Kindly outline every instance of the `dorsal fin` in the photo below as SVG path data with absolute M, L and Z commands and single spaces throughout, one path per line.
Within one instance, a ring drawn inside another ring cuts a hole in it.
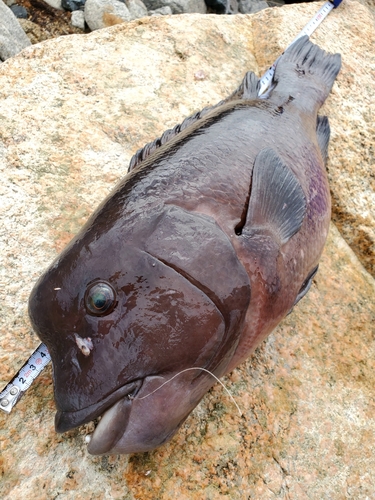
M 188 117 L 180 124 L 176 125 L 173 129 L 169 129 L 164 132 L 161 137 L 154 140 L 138 150 L 132 157 L 128 169 L 128 173 L 132 170 L 156 150 L 174 138 L 184 130 L 193 124 L 198 122 L 208 115 L 211 112 L 232 101 L 257 99 L 259 80 L 253 72 L 247 72 L 240 86 L 227 98 L 212 106 L 208 106 Z
M 257 155 L 254 166 L 251 191 L 249 201 L 248 212 L 242 234 L 250 236 L 259 230 L 271 231 L 282 244 L 286 243 L 300 228 L 306 212 L 306 199 L 300 183 L 295 175 L 291 170 L 280 158 L 272 148 L 264 149 Z

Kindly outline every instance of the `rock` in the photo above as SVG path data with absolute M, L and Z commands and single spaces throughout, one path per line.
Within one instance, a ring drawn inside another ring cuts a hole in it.
M 204 0 L 144 0 L 144 4 L 145 4 L 148 10 L 155 10 L 163 7 L 168 6 L 172 9 L 173 14 L 190 13 L 206 13 L 206 8 Z
M 144 17 L 148 15 L 147 9 L 144 4 L 141 0 L 124 0 L 127 7 L 130 13 L 131 17 L 132 20 Z
M 85 3 L 86 0 L 62 0 L 61 3 L 62 8 L 65 10 L 72 11 L 72 12 L 75 11 L 82 9 L 84 7 Z
M 60 436 L 53 429 L 54 406 L 50 367 L 34 383 L 10 415 L 1 414 L 0 498 L 14 498 L 189 499 L 298 499 L 363 500 L 373 497 L 375 382 L 374 356 L 375 284 L 333 225 L 317 276 L 309 293 L 248 361 L 223 380 L 243 412 L 242 418 L 220 385 L 215 386 L 187 420 L 173 440 L 154 452 L 130 456 L 92 457 L 87 454 L 84 438 L 92 423 Z M 194 111 L 220 100 L 237 86 L 247 68 L 262 74 L 316 11 L 316 4 L 265 10 L 251 16 L 189 16 L 149 17 L 82 36 L 63 37 L 30 47 L 0 67 L 0 127 L 1 209 L 0 214 L 1 304 L 0 385 L 5 384 L 39 343 L 27 320 L 27 298 L 37 277 L 69 240 L 125 171 L 131 155 L 144 144 Z M 348 187 L 351 199 L 368 203 L 356 185 L 367 186 L 366 143 L 375 137 L 365 118 L 374 114 L 374 91 L 366 62 L 372 65 L 374 28 L 370 12 L 358 2 L 348 0 L 330 14 L 312 38 L 324 49 L 343 53 L 343 67 L 323 111 L 329 116 L 332 130 L 329 169 L 333 194 L 343 188 L 335 179 L 341 175 L 354 180 Z M 358 124 L 367 124 L 361 150 Z M 349 173 L 348 160 L 354 165 Z
M 0 0 L 0 61 L 4 61 L 9 58 L 12 57 L 26 47 L 30 45 L 30 42 L 17 20 L 15 16 L 7 5 L 6 6 L 2 0 Z
M 72 12 L 71 20 L 72 24 L 72 25 L 83 30 L 85 29 L 85 21 L 84 12 L 80 10 L 76 10 Z
M 10 10 L 12 11 L 16 18 L 23 19 L 27 19 L 28 15 L 28 13 L 26 9 L 23 6 L 15 4 L 13 4 L 10 6 Z
M 170 15 L 174 14 L 173 13 L 172 10 L 169 6 L 165 6 L 155 10 L 149 10 L 148 13 L 151 16 Z
M 132 17 L 128 9 L 125 4 L 117 0 L 87 0 L 84 9 L 85 20 L 89 27 L 92 31 L 122 23 L 125 21 L 130 21 Z
M 63 10 L 62 4 L 62 0 L 44 0 L 46 4 L 47 4 L 55 9 L 62 10 Z
M 206 6 L 210 9 L 215 13 L 218 14 L 226 14 L 229 12 L 230 8 L 230 0 L 205 0 Z
M 245 14 L 251 13 L 255 13 L 261 10 L 268 8 L 269 6 L 267 2 L 263 0 L 239 0 L 239 12 Z
M 224 14 L 238 14 L 238 0 L 205 0 L 206 5 L 209 13 Z

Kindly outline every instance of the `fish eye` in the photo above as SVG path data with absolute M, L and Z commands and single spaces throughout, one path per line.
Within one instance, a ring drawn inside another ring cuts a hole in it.
M 85 306 L 88 313 L 95 316 L 104 316 L 112 312 L 116 305 L 116 295 L 114 290 L 111 285 L 105 282 L 95 282 L 88 286 L 85 295 Z

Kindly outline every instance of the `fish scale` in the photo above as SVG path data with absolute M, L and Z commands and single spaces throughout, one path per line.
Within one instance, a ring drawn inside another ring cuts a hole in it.
M 47 348 L 44 344 L 40 344 L 27 361 L 13 378 L 0 393 L 0 409 L 9 414 L 11 411 L 36 378 L 49 362 L 51 358 Z M 295 39 L 294 42 L 304 35 L 309 35 L 313 32 L 329 13 L 332 9 L 337 7 L 341 2 L 341 0 L 335 0 L 332 2 L 327 2 L 304 28 Z M 260 80 L 258 95 L 261 97 L 265 95 L 268 87 L 272 81 L 278 59 L 267 71 Z

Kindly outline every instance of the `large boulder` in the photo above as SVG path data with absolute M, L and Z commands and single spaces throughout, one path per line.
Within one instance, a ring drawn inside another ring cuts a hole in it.
M 23 30 L 14 14 L 6 4 L 1 0 L 0 1 L 0 62 L 14 56 L 24 48 L 32 44 Z
M 92 457 L 86 452 L 85 437 L 92 424 L 59 436 L 53 428 L 54 406 L 50 366 L 34 383 L 10 415 L 1 414 L 0 498 L 40 498 L 201 499 L 346 498 L 361 499 L 374 496 L 374 357 L 375 283 L 333 225 L 317 277 L 308 295 L 258 349 L 250 359 L 223 380 L 243 412 L 242 418 L 219 384 L 210 391 L 170 443 L 153 452 L 130 456 Z M 27 298 L 36 279 L 125 172 L 132 153 L 189 114 L 228 95 L 236 87 L 247 69 L 261 73 L 271 64 L 315 12 L 318 6 L 307 4 L 263 11 L 253 16 L 178 16 L 141 19 L 83 36 L 73 35 L 32 46 L 0 66 L 1 270 L 2 297 L 1 306 L 0 384 L 6 384 L 38 344 L 27 317 Z M 372 14 L 361 4 L 347 0 L 321 26 L 311 39 L 324 49 L 342 53 L 343 68 L 322 112 L 329 116 L 332 130 L 328 165 L 336 217 L 341 228 L 348 224 L 354 236 L 359 225 L 370 239 L 374 226 L 371 148 L 375 100 L 369 65 L 373 64 L 374 28 Z M 369 267 L 361 244 L 345 235 L 361 261 Z

